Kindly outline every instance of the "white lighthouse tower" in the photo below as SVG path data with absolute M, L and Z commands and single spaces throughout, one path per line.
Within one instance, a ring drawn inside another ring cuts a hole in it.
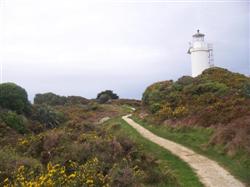
M 197 34 L 196 32 L 193 36 L 193 40 L 194 41 L 190 42 L 190 46 L 188 52 L 191 56 L 192 70 L 192 77 L 195 77 L 200 74 L 206 69 L 214 66 L 213 57 L 213 53 L 212 44 L 206 43 L 204 40 L 204 36 L 206 36 L 198 31 L 200 30 L 197 30 Z

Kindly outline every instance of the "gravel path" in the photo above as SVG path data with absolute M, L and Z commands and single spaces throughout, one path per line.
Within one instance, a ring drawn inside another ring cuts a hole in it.
M 176 143 L 160 137 L 154 134 L 129 118 L 132 115 L 127 115 L 122 117 L 123 121 L 124 120 L 144 137 L 149 140 L 155 143 L 168 150 L 173 154 L 176 155 L 183 160 L 189 164 L 194 170 L 197 174 L 201 182 L 207 187 L 244 187 L 245 185 L 233 177 L 230 173 L 220 166 L 214 161 L 209 159 L 204 156 L 200 155 L 189 149 L 181 145 Z

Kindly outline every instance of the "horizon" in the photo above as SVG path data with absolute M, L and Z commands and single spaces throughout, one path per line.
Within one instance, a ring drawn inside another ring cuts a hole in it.
M 85 98 L 89 100 L 95 100 L 98 94 L 103 91 L 107 91 L 109 89 L 103 90 L 99 91 L 101 92 L 96 93 L 96 96 L 91 98 L 88 98 L 83 95 L 71 95 L 73 94 L 65 95 L 61 95 L 50 91 L 41 93 L 37 93 L 33 96 L 32 100 L 30 99 L 29 94 L 26 89 L 27 88 L 21 87 L 24 88 L 26 91 L 28 96 L 28 100 L 33 104 L 34 104 L 34 99 L 37 94 L 43 94 L 50 93 L 55 94 L 62 97 L 78 96 Z M 142 96 L 141 94 L 141 98 L 132 98 L 120 97 L 118 94 L 119 99 L 138 100 L 142 100 Z M 155 83 L 160 82 L 162 81 L 158 81 L 151 83 L 151 84 L 146 87 L 145 86 L 144 92 L 147 88 L 147 87 Z M 14 82 L 2 82 L 4 83 L 0 83 L 0 84 L 7 83 L 12 83 L 17 84 Z M 215 66 L 213 67 L 210 68 L 220 68 L 222 67 L 218 67 Z M 234 72 L 230 71 L 233 73 L 237 73 L 239 72 Z M 250 77 L 250 76 L 245 75 L 245 76 Z M 174 81 L 178 80 L 177 78 L 176 80 L 172 80 Z M 168 81 L 166 80 L 161 80 L 164 81 Z M 189 76 L 190 76 L 192 75 L 187 75 Z M 227 70 L 229 69 L 224 69 Z M 186 76 L 186 75 L 182 75 L 185 76 Z M 171 80 L 173 79 L 168 79 Z M 243 73 L 242 75 L 244 75 Z M 179 78 L 181 78 L 180 76 Z M 194 78 L 196 78 L 195 76 Z M 18 86 L 20 86 L 19 84 Z M 112 89 L 111 91 L 113 91 Z
M 20 2 L 16 0 L 0 1 L 0 61 L 3 68 L 1 75 L 3 82 L 13 82 L 25 88 L 29 96 L 29 100 L 33 102 L 34 94 L 52 92 L 58 95 L 66 96 L 73 95 L 88 98 L 95 98 L 98 93 L 104 90 L 112 90 L 122 98 L 135 99 L 140 99 L 145 88 L 155 82 L 166 80 L 175 80 L 185 75 L 191 75 L 191 57 L 186 53 L 188 49 L 188 42 L 192 40 L 192 36 L 198 28 L 205 36 L 205 40 L 214 45 L 215 66 L 220 67 L 249 76 L 250 72 L 249 35 L 250 26 L 249 21 L 250 12 L 249 7 L 249 2 L 245 1 L 201 2 L 188 2 L 178 1 L 174 3 L 170 1 L 149 2 L 137 0 L 133 2 L 129 1 L 101 1 L 95 0 L 67 2 L 62 0 L 35 2 L 31 0 L 27 0 Z

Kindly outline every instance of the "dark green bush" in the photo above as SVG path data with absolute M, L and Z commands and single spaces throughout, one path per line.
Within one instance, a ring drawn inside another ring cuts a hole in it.
M 11 111 L 6 111 L 8 112 L 1 113 L 0 118 L 1 116 L 1 118 L 5 123 L 5 124 L 14 129 L 20 133 L 22 133 L 22 134 L 26 132 L 27 132 L 26 126 L 27 124 L 27 120 L 24 116 L 16 114 L 15 112 Z
M 104 94 L 100 95 L 100 97 L 98 99 L 99 103 L 103 104 L 104 103 L 108 102 L 110 100 L 110 96 L 106 94 Z
M 207 93 L 213 93 L 217 95 L 222 95 L 226 93 L 229 89 L 225 84 L 217 82 L 213 82 L 207 81 L 207 82 L 194 85 L 187 86 L 185 92 L 189 94 L 200 95 Z
M 173 81 L 169 80 L 171 81 L 158 82 L 148 87 L 143 94 L 142 101 L 144 105 L 146 105 L 150 106 L 154 104 L 155 103 L 161 103 L 164 99 L 171 91 L 171 87 L 173 83 Z
M 54 106 L 55 105 L 64 105 L 66 102 L 66 97 L 57 95 L 53 93 L 49 92 L 49 93 L 40 94 L 36 94 L 34 100 L 34 104 L 45 104 Z
M 100 92 L 97 96 L 97 100 L 98 99 L 103 95 L 107 95 L 109 98 L 110 99 L 119 99 L 119 96 L 116 94 L 112 92 L 114 91 L 110 90 L 108 90 Z
M 165 96 L 167 100 L 171 107 L 175 108 L 176 107 L 181 104 L 182 100 L 182 96 L 180 92 L 176 91 L 172 91 L 172 92 Z
M 178 84 L 185 86 L 192 83 L 194 79 L 193 77 L 188 76 L 184 76 L 180 78 L 175 82 Z
M 162 107 L 159 103 L 155 103 L 149 106 L 151 107 L 149 108 L 152 113 L 155 113 L 161 109 Z
M 250 81 L 244 85 L 243 90 L 243 95 L 249 98 L 250 98 Z
M 176 91 L 182 91 L 183 87 L 184 86 L 176 82 L 172 85 L 171 90 Z
M 36 120 L 45 125 L 46 128 L 54 128 L 58 126 L 61 123 L 65 121 L 65 117 L 64 117 L 63 113 L 60 112 L 54 109 L 50 106 L 44 104 L 42 105 L 34 105 L 32 115 L 33 120 Z
M 23 113 L 28 113 L 30 108 L 30 104 L 28 100 L 27 92 L 21 87 L 13 83 L 2 83 L 4 84 L 0 84 L 0 107 L 8 109 L 15 111 L 20 114 Z

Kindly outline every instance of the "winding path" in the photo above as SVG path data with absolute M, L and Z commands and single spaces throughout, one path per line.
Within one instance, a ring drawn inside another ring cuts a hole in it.
M 216 162 L 196 153 L 190 149 L 187 148 L 181 145 L 176 143 L 160 137 L 154 134 L 137 123 L 131 119 L 129 118 L 132 114 L 124 116 L 121 118 L 124 120 L 137 131 L 145 138 L 155 143 L 168 150 L 173 154 L 176 155 L 183 160 L 189 164 L 194 170 L 197 174 L 201 182 L 207 187 L 244 187 L 245 185 L 238 180 L 233 177 L 230 173 L 216 163 Z

